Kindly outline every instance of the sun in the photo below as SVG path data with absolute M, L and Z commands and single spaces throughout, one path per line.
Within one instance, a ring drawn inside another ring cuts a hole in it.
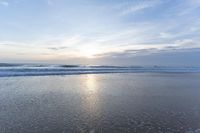
M 92 47 L 89 47 L 82 49 L 80 53 L 82 57 L 83 56 L 87 58 L 95 58 L 95 55 L 99 53 L 98 52 L 97 48 Z

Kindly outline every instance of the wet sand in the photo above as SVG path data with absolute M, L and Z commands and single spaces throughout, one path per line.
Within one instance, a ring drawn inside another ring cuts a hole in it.
M 111 133 L 109 132 L 119 133 L 123 132 L 128 133 L 162 133 L 200 133 L 200 74 L 196 73 L 163 73 L 135 73 L 129 74 L 125 74 L 99 74 L 77 75 L 55 76 L 2 77 L 0 79 L 0 132 L 3 133 L 85 133 Z

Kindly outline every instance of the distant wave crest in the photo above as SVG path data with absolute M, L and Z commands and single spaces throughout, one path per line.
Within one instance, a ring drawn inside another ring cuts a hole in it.
M 0 63 L 0 77 L 17 76 L 36 76 L 55 75 L 66 75 L 85 74 L 90 74 L 109 73 L 157 73 L 189 73 L 200 72 L 200 67 L 174 67 L 154 66 L 150 66 L 146 67 L 140 66 L 91 66 L 71 65 L 52 65 L 32 64 L 16 64 Z

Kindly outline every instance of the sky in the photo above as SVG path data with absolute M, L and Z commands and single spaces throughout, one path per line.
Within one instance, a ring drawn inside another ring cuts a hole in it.
M 42 63 L 65 64 L 89 64 L 112 65 L 169 65 L 200 66 L 200 0 L 0 0 L 0 62 L 19 63 Z

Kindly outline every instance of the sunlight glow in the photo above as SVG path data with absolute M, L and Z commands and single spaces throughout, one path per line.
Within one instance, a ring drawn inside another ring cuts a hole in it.
M 80 50 L 80 55 L 85 57 L 88 58 L 95 58 L 95 55 L 98 54 L 99 50 L 98 52 L 98 48 L 94 47 L 88 47 Z

